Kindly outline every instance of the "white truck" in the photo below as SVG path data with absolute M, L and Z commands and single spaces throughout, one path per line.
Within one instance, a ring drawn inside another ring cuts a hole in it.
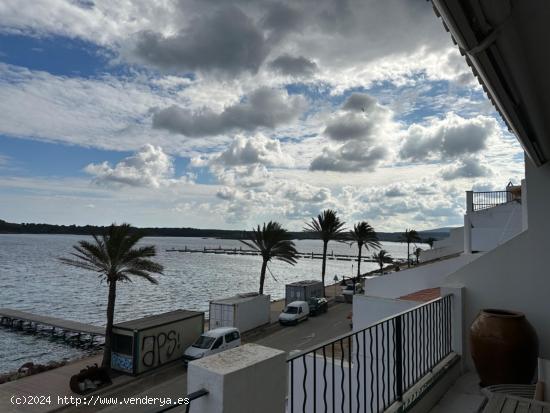
M 284 325 L 298 324 L 300 321 L 307 320 L 309 313 L 309 306 L 307 302 L 303 301 L 295 301 L 288 304 L 283 311 L 279 316 L 279 324 Z

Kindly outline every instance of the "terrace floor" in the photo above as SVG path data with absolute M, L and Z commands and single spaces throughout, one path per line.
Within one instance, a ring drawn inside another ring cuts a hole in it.
M 430 413 L 476 413 L 481 412 L 485 402 L 485 398 L 480 389 L 479 384 L 479 379 L 476 373 L 469 371 L 462 375 L 452 386 L 443 397 L 430 411 Z

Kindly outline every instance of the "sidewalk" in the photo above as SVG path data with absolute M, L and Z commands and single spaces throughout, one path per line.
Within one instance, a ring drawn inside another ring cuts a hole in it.
M 61 367 L 6 383 L 0 385 L 0 412 L 48 412 L 53 411 L 61 407 L 58 403 L 58 397 L 73 396 L 77 396 L 69 389 L 69 383 L 70 377 L 86 367 L 95 363 L 101 364 L 101 354 L 78 360 Z M 14 404 L 11 399 L 15 396 L 27 399 L 32 396 L 50 396 L 49 402 L 45 398 L 42 400 L 31 400 L 35 403 L 44 402 L 44 404 Z M 119 376 L 114 382 L 124 383 L 127 379 L 123 376 Z

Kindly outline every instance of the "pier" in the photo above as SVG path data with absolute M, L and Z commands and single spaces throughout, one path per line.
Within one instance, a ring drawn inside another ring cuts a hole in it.
M 261 254 L 254 250 L 238 248 L 220 248 L 222 247 L 214 248 L 192 249 L 186 246 L 182 249 L 167 249 L 166 252 L 200 253 L 209 254 L 239 255 L 257 256 Z M 335 254 L 332 252 L 327 254 L 327 260 L 349 261 L 353 261 L 357 262 L 357 255 Z M 322 259 L 323 253 L 305 252 L 298 252 L 298 258 L 305 259 Z M 367 256 L 361 257 L 361 262 L 378 262 Z
M 4 308 L 0 308 L 0 325 L 10 328 L 24 331 L 32 333 L 46 333 L 52 336 L 62 338 L 68 342 L 81 345 L 86 344 L 90 346 L 99 345 L 95 341 L 96 337 L 105 337 L 105 328 L 75 321 L 40 315 L 13 309 Z

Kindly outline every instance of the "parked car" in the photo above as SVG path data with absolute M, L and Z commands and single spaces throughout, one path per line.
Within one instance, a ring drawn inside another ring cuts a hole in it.
M 194 360 L 240 346 L 241 342 L 241 338 L 239 330 L 234 327 L 222 327 L 207 331 L 200 336 L 197 341 L 185 350 L 184 355 L 184 363 L 186 364 L 190 361 Z
M 303 301 L 294 301 L 287 305 L 283 311 L 279 316 L 279 321 L 281 325 L 298 324 L 300 321 L 307 320 L 309 313 L 309 306 L 307 302 Z
M 322 297 L 310 297 L 309 302 L 308 300 L 309 310 L 309 315 L 314 316 L 315 316 L 322 313 L 326 313 L 328 309 L 328 302 L 326 298 Z
M 342 295 L 343 295 L 346 302 L 352 302 L 353 298 L 353 295 L 356 294 L 361 293 L 363 290 L 362 285 L 359 283 L 348 283 L 342 290 Z

